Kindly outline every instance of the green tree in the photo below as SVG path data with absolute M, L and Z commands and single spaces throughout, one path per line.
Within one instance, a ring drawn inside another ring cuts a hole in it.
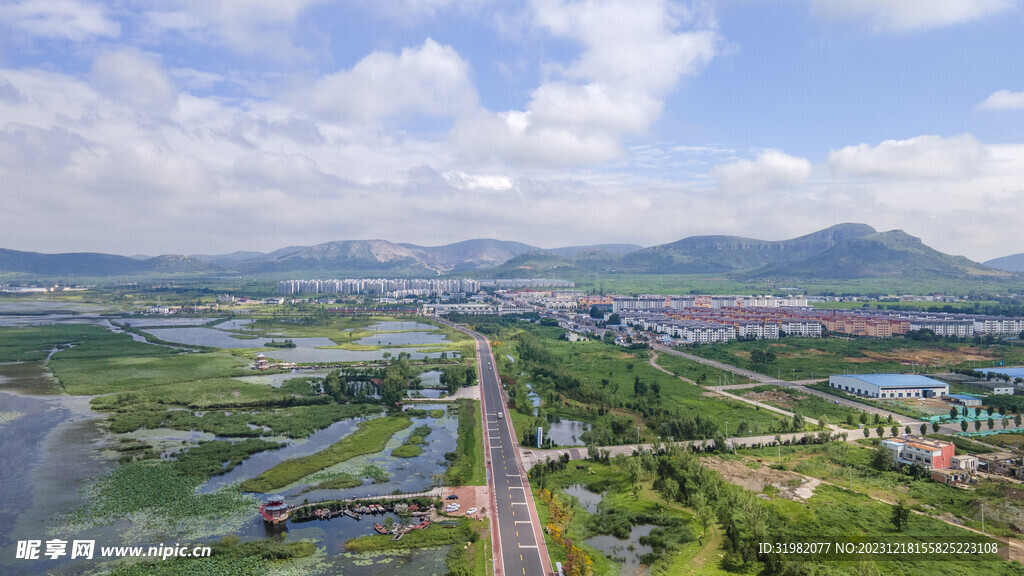
M 906 425 L 904 430 L 905 434 L 909 435 L 912 431 L 910 426 L 908 425 Z M 924 433 L 924 431 L 922 431 L 922 436 Z
M 1019 414 L 1014 417 L 1014 422 L 1016 427 L 1020 427 L 1022 423 L 1022 418 Z
M 884 427 L 880 425 L 876 427 L 876 433 L 879 438 L 883 438 L 884 436 Z
M 932 426 L 933 433 L 938 433 L 940 429 L 940 425 L 938 421 L 933 421 Z
M 641 466 L 639 461 L 635 458 L 630 458 L 626 464 L 626 472 L 632 486 L 636 487 L 639 481 L 641 473 Z
M 961 428 L 963 432 L 967 432 L 968 428 L 968 424 L 966 420 L 962 420 L 960 423 Z
M 863 429 L 863 433 L 866 439 L 867 438 L 870 436 L 870 430 L 868 427 L 864 427 Z
M 950 420 L 953 420 L 957 418 L 958 412 L 956 408 L 955 407 L 951 407 L 949 413 L 950 417 L 949 415 Z
M 851 412 L 852 413 L 848 413 L 846 417 L 846 421 L 847 425 L 852 426 L 855 424 L 855 421 L 853 413 Z
M 992 418 L 988 418 L 987 422 L 987 426 L 989 430 L 992 430 L 994 427 L 994 421 Z
M 902 531 L 902 529 L 908 525 L 910 513 L 910 510 L 906 502 L 903 498 L 899 498 L 893 507 L 891 517 L 891 521 L 897 531 Z
M 927 425 L 928 424 L 922 423 L 920 427 L 920 435 L 923 436 L 927 433 Z
M 890 450 L 880 443 L 872 453 L 871 464 L 875 469 L 882 471 L 887 471 L 892 469 L 894 464 L 892 452 Z
M 981 427 L 981 422 L 980 420 L 976 420 L 975 419 L 974 424 L 975 431 L 979 431 Z
M 894 425 L 890 428 L 891 436 L 894 437 L 898 436 L 899 432 L 898 426 Z

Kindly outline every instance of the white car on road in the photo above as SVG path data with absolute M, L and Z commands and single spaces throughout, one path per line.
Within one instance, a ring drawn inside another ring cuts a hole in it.
M 477 508 L 474 507 L 467 510 L 466 515 L 469 516 L 474 514 L 477 512 Z

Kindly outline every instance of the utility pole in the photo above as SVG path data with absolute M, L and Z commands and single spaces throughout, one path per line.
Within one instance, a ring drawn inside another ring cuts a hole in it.
M 984 513 L 985 507 L 984 509 L 984 504 L 982 501 L 981 510 L 982 532 L 984 536 L 985 533 L 985 526 Z

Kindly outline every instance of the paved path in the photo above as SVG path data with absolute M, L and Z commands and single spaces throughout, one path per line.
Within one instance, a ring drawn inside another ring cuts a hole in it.
M 492 499 L 493 521 L 491 525 L 493 550 L 497 559 L 494 564 L 495 576 L 540 576 L 553 574 L 539 518 L 527 478 L 526 468 L 520 457 L 517 439 L 508 414 L 508 410 L 489 343 L 484 336 L 461 327 L 448 324 L 474 337 L 475 341 L 482 395 L 481 407 L 483 419 L 488 484 Z

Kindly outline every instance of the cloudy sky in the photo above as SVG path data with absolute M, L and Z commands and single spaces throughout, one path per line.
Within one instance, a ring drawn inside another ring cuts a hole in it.
M 695 2 L 660 0 L 157 0 L 0 0 L 0 247 L 47 252 L 101 251 L 125 254 L 218 253 L 372 237 L 431 246 L 480 236 L 516 240 L 546 247 L 605 242 L 662 243 L 697 234 L 731 234 L 782 240 L 846 220 L 905 230 L 938 249 L 982 260 L 1024 250 L 1024 0 L 726 0 Z

